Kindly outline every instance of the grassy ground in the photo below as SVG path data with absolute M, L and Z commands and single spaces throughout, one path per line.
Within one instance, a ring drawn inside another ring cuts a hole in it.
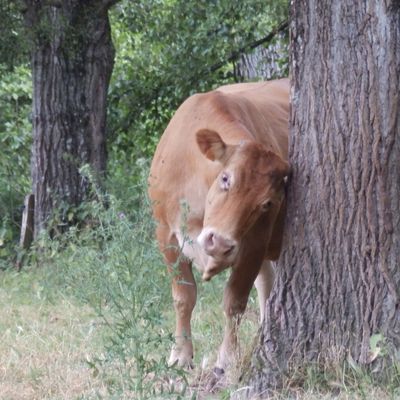
M 62 399 L 87 399 L 96 398 L 100 395 L 107 397 L 107 376 L 90 367 L 90 362 L 97 357 L 102 357 L 106 340 L 111 331 L 92 308 L 77 300 L 73 290 L 62 282 L 62 277 L 57 276 L 61 270 L 51 270 L 49 266 L 24 270 L 19 273 L 9 269 L 0 273 L 0 399 L 5 400 Z M 223 318 L 220 305 L 222 293 L 223 276 L 206 285 L 199 284 L 199 297 L 193 320 L 194 339 L 196 352 L 195 359 L 196 369 L 188 375 L 189 387 L 186 393 L 187 398 L 224 398 L 227 392 L 209 396 L 205 391 L 207 376 L 215 360 L 216 350 L 222 337 Z M 256 333 L 257 319 L 255 298 L 251 298 L 248 314 L 242 325 L 243 343 L 241 347 L 242 353 L 248 352 Z M 170 329 L 173 330 L 174 314 L 170 304 L 166 304 L 164 312 Z
M 111 378 L 90 367 L 90 362 L 96 357 L 101 357 L 104 351 L 105 339 L 111 332 L 92 308 L 77 300 L 72 289 L 63 283 L 59 273 L 46 267 L 23 270 L 20 274 L 10 270 L 0 272 L 0 399 L 5 400 L 62 399 L 127 398 L 138 399 L 131 387 L 127 387 L 126 392 L 112 395 L 107 390 Z M 235 393 L 240 391 L 240 386 L 228 386 L 215 393 L 207 392 L 207 381 L 215 356 L 215 351 L 222 336 L 221 289 L 224 278 L 222 277 L 208 283 L 199 285 L 199 298 L 193 319 L 194 337 L 196 353 L 195 360 L 196 367 L 187 377 L 189 385 L 182 399 L 229 399 Z M 367 399 L 388 400 L 400 398 L 396 394 L 361 381 L 359 387 L 352 387 L 340 382 L 332 385 L 331 390 L 323 389 L 317 384 L 319 376 L 310 376 L 310 386 L 315 380 L 314 386 L 307 389 L 294 389 L 272 396 L 276 400 L 290 399 L 303 400 L 331 399 L 344 400 L 362 400 Z M 256 300 L 253 296 L 241 330 L 242 346 L 242 357 L 246 358 L 252 347 L 256 333 L 257 319 Z M 169 304 L 165 304 L 165 312 L 168 323 L 172 330 L 173 322 L 173 313 Z M 236 380 L 237 376 L 231 376 L 232 381 Z M 241 373 L 239 367 L 235 373 Z M 164 398 L 158 395 L 153 398 Z
M 78 303 L 63 293 L 63 288 L 55 286 L 49 287 L 49 276 L 46 271 L 40 269 L 16 273 L 12 271 L 0 272 L 0 399 L 6 400 L 51 399 L 75 399 L 81 397 L 90 398 L 104 391 L 104 384 L 94 376 L 87 362 L 102 349 L 102 328 L 98 318 L 90 308 Z

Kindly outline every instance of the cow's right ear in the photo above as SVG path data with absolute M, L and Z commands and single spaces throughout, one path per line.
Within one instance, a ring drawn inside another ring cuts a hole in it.
M 225 143 L 217 132 L 212 130 L 204 129 L 200 129 L 196 134 L 196 140 L 201 152 L 209 159 L 213 161 L 219 161 L 223 163 L 226 160 L 228 151 L 227 151 L 230 146 Z

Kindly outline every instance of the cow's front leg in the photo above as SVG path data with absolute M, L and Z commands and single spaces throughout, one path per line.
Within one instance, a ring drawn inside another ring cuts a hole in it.
M 224 312 L 226 321 L 225 326 L 224 337 L 219 350 L 216 366 L 216 373 L 223 373 L 229 365 L 233 363 L 237 354 L 238 344 L 237 334 L 241 318 L 246 308 L 249 294 L 258 272 L 258 269 L 249 274 L 250 271 L 246 271 L 245 275 L 240 269 L 234 269 L 225 288 L 224 295 Z
M 172 291 L 174 305 L 176 316 L 175 344 L 170 354 L 169 363 L 171 365 L 175 363 L 181 367 L 192 367 L 193 349 L 191 333 L 191 317 L 196 301 L 197 292 L 196 285 L 192 271 L 192 267 L 190 262 L 182 259 L 179 263 L 177 272 L 173 272 Z
M 175 344 L 171 352 L 169 360 L 170 365 L 177 363 L 178 366 L 185 367 L 192 367 L 193 349 L 191 334 L 191 316 L 195 305 L 197 293 L 195 280 L 193 275 L 191 262 L 181 254 L 179 245 L 175 235 L 173 235 L 166 224 L 159 224 L 156 233 L 160 248 L 164 256 L 164 258 L 172 277 L 172 293 L 176 317 Z

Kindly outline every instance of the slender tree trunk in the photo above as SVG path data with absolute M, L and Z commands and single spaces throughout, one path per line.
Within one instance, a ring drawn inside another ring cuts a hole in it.
M 399 298 L 400 276 L 400 23 L 399 1 L 385 0 L 293 0 L 291 32 L 292 110 L 291 116 L 290 157 L 293 173 L 289 189 L 284 251 L 277 266 L 277 279 L 266 309 L 266 317 L 259 345 L 253 357 L 250 382 L 254 393 L 281 386 L 286 375 L 312 364 L 324 367 L 343 364 L 346 359 L 381 371 L 396 355 L 400 346 L 400 310 Z M 379 333 L 385 338 L 386 358 L 370 351 L 370 338 Z
M 98 178 L 105 173 L 106 163 L 105 130 L 106 126 L 106 95 L 113 66 L 114 54 L 107 11 L 112 1 L 79 1 L 75 0 L 59 1 L 26 1 L 25 17 L 33 40 L 32 59 L 33 89 L 33 137 L 32 168 L 33 191 L 35 198 L 35 236 L 43 229 L 54 211 L 65 210 L 72 206 L 77 206 L 87 197 L 90 185 L 88 179 L 80 173 L 80 168 L 88 163 Z

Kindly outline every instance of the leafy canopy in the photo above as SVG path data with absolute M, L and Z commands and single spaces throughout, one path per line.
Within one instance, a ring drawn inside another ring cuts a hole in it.
M 120 2 L 111 14 L 114 40 L 117 51 L 117 55 L 110 93 L 110 123 L 111 139 L 115 149 L 129 149 L 133 159 L 152 154 L 159 137 L 173 112 L 184 99 L 195 92 L 208 90 L 218 85 L 235 80 L 232 63 L 226 63 L 231 56 L 255 41 L 265 36 L 281 21 L 287 19 L 288 5 L 286 1 L 277 0 L 267 2 L 263 0 L 218 0 L 213 2 L 202 0 L 151 0 L 144 2 L 134 3 L 126 1 Z

